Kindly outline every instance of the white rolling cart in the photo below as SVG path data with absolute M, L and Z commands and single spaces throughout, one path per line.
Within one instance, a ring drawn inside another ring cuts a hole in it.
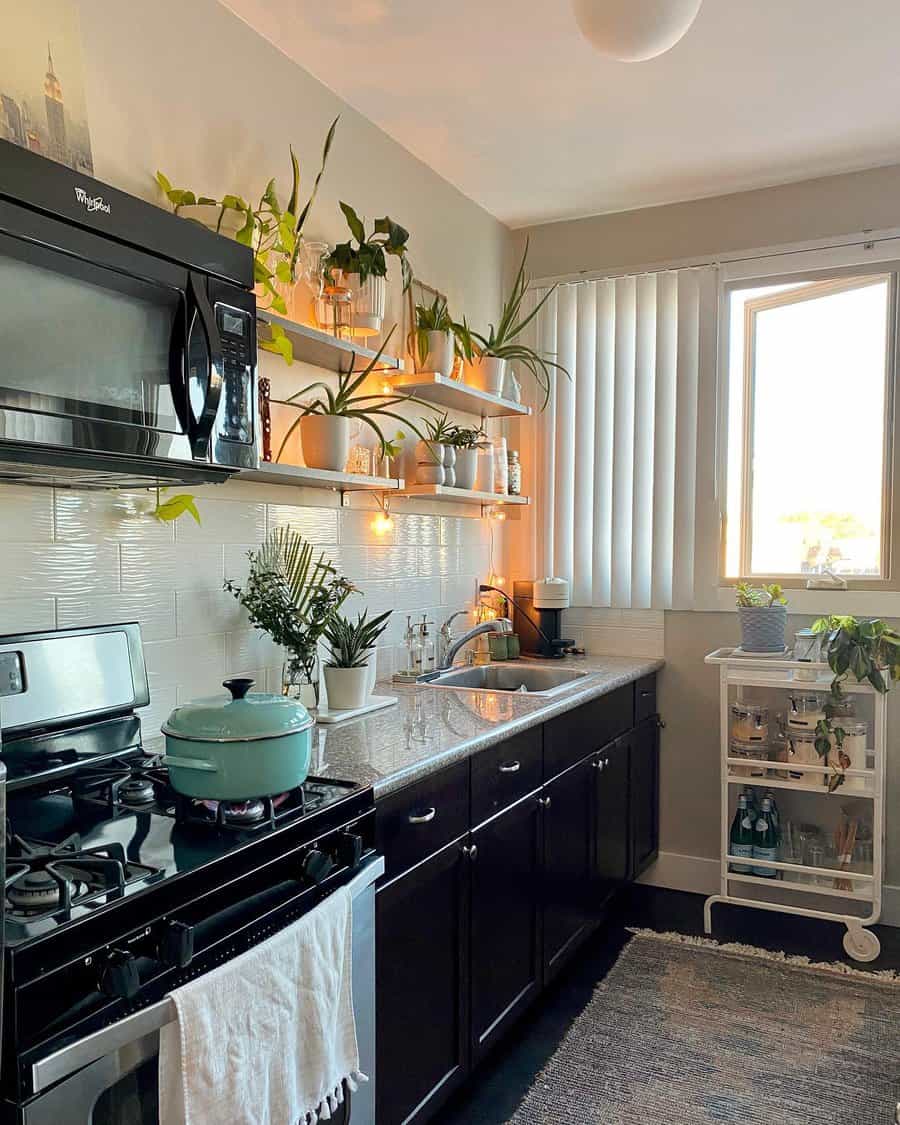
M 795 661 L 789 657 L 774 659 L 737 655 L 734 649 L 724 647 L 705 657 L 706 663 L 719 666 L 720 682 L 721 798 L 721 890 L 706 900 L 704 913 L 705 931 L 712 933 L 711 906 L 720 902 L 840 922 L 847 927 L 843 942 L 847 955 L 858 961 L 872 961 L 880 955 L 880 939 L 867 927 L 877 922 L 881 913 L 884 846 L 884 814 L 887 730 L 886 696 L 851 678 L 842 682 L 843 693 L 860 697 L 859 705 L 871 708 L 866 768 L 846 769 L 846 783 L 829 794 L 826 780 L 832 769 L 824 760 L 815 765 L 731 756 L 731 706 L 745 699 L 745 689 L 765 689 L 767 697 L 781 702 L 785 709 L 791 695 L 829 692 L 833 674 L 827 664 Z M 872 806 L 872 862 L 841 870 L 831 867 L 815 867 L 799 862 L 752 860 L 753 866 L 778 871 L 776 879 L 731 870 L 732 865 L 746 866 L 748 860 L 729 856 L 730 825 L 738 794 L 746 787 L 777 792 L 787 790 L 804 795 L 803 802 L 813 801 L 827 823 L 849 798 Z M 757 770 L 757 776 L 747 776 L 747 770 Z

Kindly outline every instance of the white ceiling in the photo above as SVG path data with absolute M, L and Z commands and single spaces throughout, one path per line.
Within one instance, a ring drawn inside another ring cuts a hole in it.
M 602 59 L 579 35 L 567 0 L 268 0 L 225 0 L 228 7 L 449 181 L 509 225 L 516 226 L 701 197 L 900 161 L 900 4 L 895 0 L 706 0 L 694 25 L 673 51 L 649 62 L 622 64 Z

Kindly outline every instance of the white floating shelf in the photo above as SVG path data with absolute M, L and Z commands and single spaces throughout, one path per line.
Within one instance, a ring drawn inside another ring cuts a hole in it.
M 258 469 L 241 471 L 235 474 L 236 479 L 277 485 L 325 488 L 337 491 L 397 491 L 404 487 L 404 480 L 316 469 L 280 463 L 261 462 Z
M 407 394 L 420 400 L 451 409 L 478 415 L 483 418 L 529 416 L 532 412 L 530 407 L 486 392 L 435 372 L 393 374 L 384 380 L 392 392 Z
M 257 311 L 257 319 L 263 325 L 275 325 L 281 328 L 291 341 L 295 359 L 335 372 L 349 372 L 352 363 L 359 369 L 376 356 L 378 351 L 364 346 L 359 342 L 338 338 L 327 332 L 311 326 L 297 323 L 266 310 Z M 402 371 L 404 365 L 402 360 L 384 353 L 376 370 Z
M 466 503 L 482 505 L 517 505 L 521 506 L 530 504 L 530 497 L 493 493 L 432 484 L 404 484 L 399 490 L 399 495 L 445 502 Z

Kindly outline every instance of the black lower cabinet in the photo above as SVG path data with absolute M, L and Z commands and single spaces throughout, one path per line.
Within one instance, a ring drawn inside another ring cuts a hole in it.
M 603 749 L 595 756 L 594 779 L 594 859 L 591 897 L 594 909 L 599 911 L 627 880 L 630 868 L 629 795 L 629 775 L 630 735 L 625 735 Z
M 596 771 L 594 759 L 587 758 L 544 785 L 543 939 L 543 967 L 545 980 L 551 980 L 592 928 L 593 917 L 590 898 L 593 860 L 593 819 L 594 801 L 592 787 Z
M 382 889 L 376 894 L 377 974 L 377 1125 L 400 1125 L 404 1122 L 427 1120 L 461 1082 L 468 1067 L 468 867 L 464 837 L 440 851 Z
M 637 725 L 630 737 L 630 809 L 631 855 L 629 877 L 636 880 L 657 858 L 659 849 L 659 721 L 655 715 Z
M 541 922 L 542 808 L 540 791 L 527 796 L 471 833 L 472 858 L 471 869 L 471 1032 L 473 1061 L 477 1061 L 534 998 L 541 988 Z

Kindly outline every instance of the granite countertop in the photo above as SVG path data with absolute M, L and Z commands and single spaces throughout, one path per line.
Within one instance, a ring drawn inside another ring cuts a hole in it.
M 375 693 L 397 695 L 399 704 L 337 725 L 317 726 L 313 733 L 312 773 L 373 785 L 376 799 L 522 731 L 664 667 L 660 659 L 605 656 L 570 657 L 561 662 L 528 661 L 528 665 L 541 665 L 586 671 L 587 675 L 553 696 L 440 688 L 423 685 L 380 684 Z

